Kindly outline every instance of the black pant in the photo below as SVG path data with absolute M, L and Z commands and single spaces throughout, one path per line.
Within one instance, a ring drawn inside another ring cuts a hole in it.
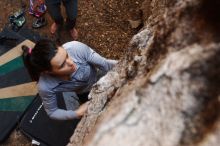
M 90 92 L 85 92 L 87 93 L 77 94 L 77 95 L 79 99 L 79 103 L 82 104 L 88 101 L 88 96 Z
M 76 0 L 46 0 L 45 3 L 47 7 L 48 11 L 50 15 L 54 21 L 58 26 L 62 26 L 64 22 L 64 19 L 62 15 L 61 14 L 61 2 L 62 2 L 65 8 L 67 17 L 66 20 L 66 25 L 67 29 L 71 29 L 75 27 L 76 20 L 77 14 L 77 9 L 78 1 Z

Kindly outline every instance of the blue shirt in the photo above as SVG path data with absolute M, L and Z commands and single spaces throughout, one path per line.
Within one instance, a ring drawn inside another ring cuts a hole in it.
M 98 81 L 98 76 L 97 69 L 99 69 L 103 74 L 110 70 L 116 63 L 118 62 L 114 60 L 110 60 L 103 57 L 98 54 L 89 47 L 86 45 L 80 42 L 74 41 L 63 44 L 63 47 L 67 52 L 69 56 L 70 56 L 77 67 L 75 72 L 71 74 L 71 80 L 67 81 L 65 81 L 57 77 L 48 74 L 42 73 L 39 80 L 38 85 L 39 95 L 41 96 L 43 103 L 45 109 L 50 118 L 60 120 L 67 120 L 72 119 L 77 117 L 76 113 L 72 110 L 67 110 L 59 109 L 57 105 L 56 92 L 71 92 L 82 93 L 90 91 L 93 84 Z

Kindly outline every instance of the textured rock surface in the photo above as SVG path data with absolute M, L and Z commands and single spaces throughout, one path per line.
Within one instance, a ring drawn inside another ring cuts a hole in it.
M 180 0 L 176 1 L 172 0 L 146 0 L 143 4 L 141 8 L 143 12 L 144 28 L 136 35 L 132 39 L 126 55 L 114 69 L 105 76 L 95 85 L 90 94 L 91 100 L 87 114 L 84 116 L 70 140 L 69 146 L 155 146 L 218 146 L 220 142 L 220 59 L 220 39 L 218 26 L 220 26 L 220 2 L 217 0 Z

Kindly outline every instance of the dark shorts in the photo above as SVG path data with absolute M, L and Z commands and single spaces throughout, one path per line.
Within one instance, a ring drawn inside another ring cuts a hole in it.
M 55 23 L 59 25 L 63 25 L 64 21 L 64 19 L 62 15 L 61 14 L 61 5 L 62 3 L 65 8 L 67 18 L 66 19 L 66 25 L 67 29 L 71 29 L 75 27 L 76 17 L 77 17 L 78 1 L 76 0 L 46 0 L 45 3 L 47 7 L 49 13 L 51 17 L 54 21 Z

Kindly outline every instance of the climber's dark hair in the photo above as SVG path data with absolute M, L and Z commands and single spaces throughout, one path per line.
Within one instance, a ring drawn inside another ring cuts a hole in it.
M 27 68 L 30 75 L 33 80 L 38 81 L 41 73 L 45 71 L 49 71 L 53 68 L 52 67 L 50 63 L 51 59 L 56 55 L 57 51 L 57 47 L 53 41 L 46 39 L 42 39 L 44 40 L 39 40 L 36 44 L 34 48 L 30 48 L 24 45 L 22 47 L 23 53 L 22 55 L 25 67 Z

